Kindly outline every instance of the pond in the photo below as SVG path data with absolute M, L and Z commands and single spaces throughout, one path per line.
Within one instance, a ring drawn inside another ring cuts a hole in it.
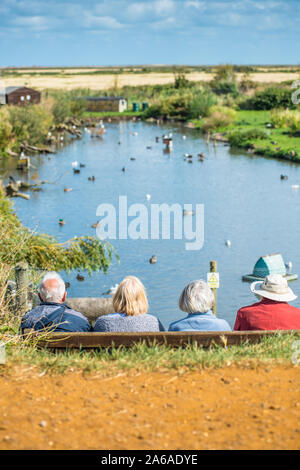
M 118 211 L 119 196 L 127 196 L 128 205 L 139 203 L 150 209 L 151 204 L 181 204 L 204 205 L 204 243 L 201 250 L 186 250 L 186 240 L 169 239 L 110 240 L 120 256 L 120 265 L 115 258 L 107 274 L 97 273 L 90 277 L 86 274 L 84 283 L 76 279 L 77 271 L 62 277 L 71 284 L 68 296 L 101 296 L 105 291 L 128 275 L 138 276 L 146 287 L 149 301 L 149 313 L 159 316 L 165 327 L 183 315 L 178 308 L 178 298 L 184 286 L 194 279 L 206 279 L 210 260 L 217 260 L 221 286 L 218 290 L 218 316 L 224 318 L 233 326 L 237 309 L 255 301 L 247 283 L 242 282 L 242 275 L 251 273 L 255 263 L 260 256 L 277 252 L 282 254 L 285 262 L 293 261 L 293 272 L 299 273 L 300 265 L 300 251 L 298 246 L 300 238 L 300 191 L 293 189 L 291 185 L 300 184 L 300 166 L 289 162 L 255 156 L 232 150 L 222 143 L 207 144 L 197 131 L 172 123 L 160 126 L 140 121 L 124 121 L 117 123 L 107 123 L 103 138 L 92 138 L 88 132 L 84 132 L 82 140 L 76 140 L 65 146 L 55 155 L 33 157 L 29 178 L 37 171 L 39 180 L 47 180 L 56 183 L 44 185 L 42 192 L 31 193 L 31 200 L 14 199 L 15 207 L 19 217 L 24 225 L 55 236 L 60 241 L 66 241 L 74 236 L 95 235 L 97 231 L 91 226 L 99 220 L 96 211 L 99 204 L 113 204 Z M 169 132 L 173 133 L 173 151 L 165 153 L 161 137 Z M 72 164 L 75 160 L 86 165 L 78 174 L 73 173 Z M 299 283 L 297 281 L 290 284 L 296 295 L 300 294 Z M 8 173 L 19 179 L 21 174 L 11 168 Z M 184 158 L 184 154 L 193 154 L 192 164 Z M 150 265 L 149 260 L 153 254 L 157 256 L 157 262 Z M 202 152 L 206 158 L 202 163 L 196 156 Z M 289 179 L 283 182 L 280 178 L 281 173 L 288 175 Z M 61 227 L 57 221 L 62 218 L 67 223 Z M 300 308 L 300 298 L 292 304 Z M 95 182 L 87 180 L 91 176 L 95 176 Z M 64 188 L 72 188 L 71 192 L 64 192 Z M 226 246 L 226 240 L 230 240 L 231 246 Z

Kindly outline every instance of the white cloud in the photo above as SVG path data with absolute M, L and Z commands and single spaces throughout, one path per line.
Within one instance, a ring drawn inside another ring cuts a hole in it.
M 118 29 L 123 27 L 123 25 L 113 17 L 109 16 L 95 16 L 89 13 L 85 12 L 83 22 L 84 26 L 88 27 L 99 27 L 107 29 Z
M 12 23 L 17 26 L 27 28 L 36 31 L 40 31 L 47 30 L 49 27 L 48 19 L 42 16 L 19 16 L 14 18 L 13 17 Z

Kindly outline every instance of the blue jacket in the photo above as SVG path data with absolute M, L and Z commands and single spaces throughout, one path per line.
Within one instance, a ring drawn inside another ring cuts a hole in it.
M 224 320 L 216 317 L 211 310 L 205 313 L 198 313 L 188 314 L 187 317 L 171 323 L 169 327 L 169 331 L 231 331 L 230 325 Z
M 153 332 L 164 331 L 164 328 L 160 321 L 155 317 L 149 314 L 144 314 L 133 316 L 128 316 L 125 314 L 114 313 L 109 315 L 100 316 L 96 321 L 94 327 L 94 332 Z
M 86 332 L 91 331 L 91 326 L 87 318 L 79 312 L 73 310 L 65 304 L 42 302 L 41 304 L 25 314 L 21 321 L 21 330 L 28 328 L 29 329 L 40 330 L 44 328 L 57 332 Z

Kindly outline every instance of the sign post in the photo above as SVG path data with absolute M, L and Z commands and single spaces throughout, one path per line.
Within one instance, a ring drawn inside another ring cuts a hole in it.
M 217 316 L 217 288 L 219 288 L 219 274 L 217 271 L 217 262 L 215 261 L 210 261 L 210 271 L 207 275 L 207 282 L 209 286 L 212 290 L 215 298 L 213 309 L 213 313 Z

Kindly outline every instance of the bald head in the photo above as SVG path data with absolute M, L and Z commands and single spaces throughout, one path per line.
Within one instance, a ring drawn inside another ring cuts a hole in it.
M 39 287 L 39 296 L 42 301 L 45 302 L 63 303 L 66 297 L 65 284 L 61 277 L 55 272 L 48 272 L 44 277 Z

